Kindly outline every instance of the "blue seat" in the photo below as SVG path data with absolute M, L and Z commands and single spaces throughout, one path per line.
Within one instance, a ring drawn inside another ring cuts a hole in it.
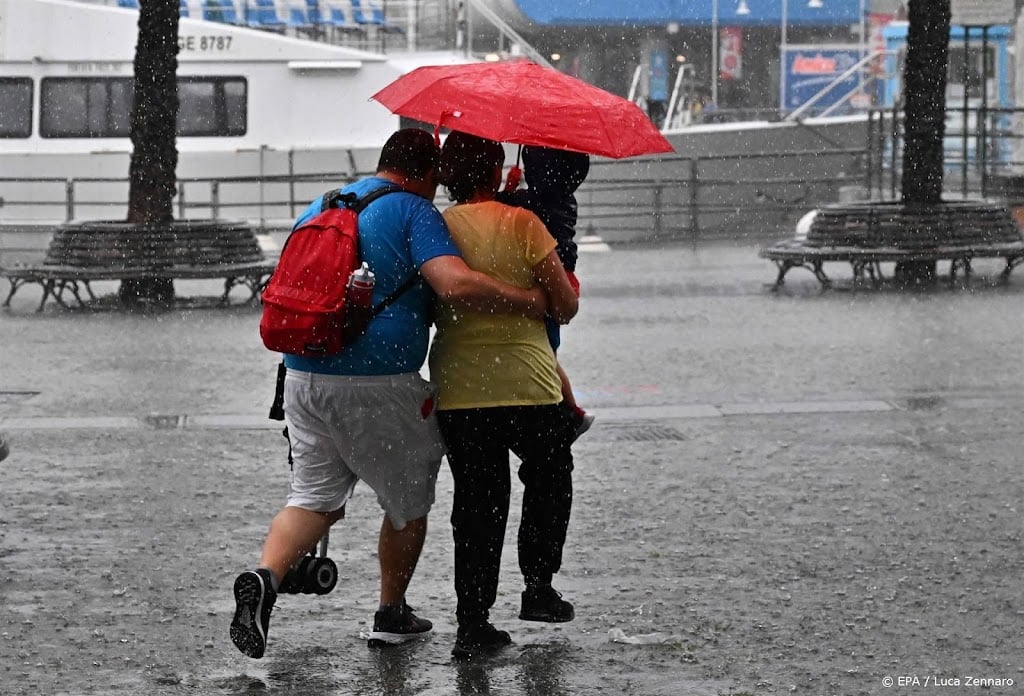
M 233 0 L 202 0 L 202 15 L 205 20 L 231 24 L 240 24 L 238 12 L 234 4 Z
M 133 9 L 139 9 L 138 0 L 118 0 L 118 6 L 122 8 Z
M 305 34 L 317 39 L 323 32 L 318 0 L 305 0 L 304 5 L 297 6 L 293 5 L 289 6 L 289 13 L 285 23 L 298 34 Z
M 405 33 L 402 28 L 386 21 L 382 8 L 369 0 L 349 0 L 352 8 L 355 21 L 360 25 L 369 26 L 374 26 L 383 31 L 391 33 Z
M 323 16 L 324 24 L 328 25 L 331 29 L 333 36 L 339 33 L 344 34 L 364 34 L 365 32 L 362 26 L 356 23 L 351 19 L 343 6 L 338 2 L 325 2 L 324 5 L 326 12 Z
M 318 26 L 324 23 L 324 18 L 320 8 L 320 0 L 306 0 L 306 14 L 310 23 Z
M 289 27 L 297 31 L 307 31 L 311 25 L 308 18 L 307 9 L 302 7 L 295 7 L 293 6 L 289 8 L 288 16 L 285 21 Z
M 245 26 L 253 28 L 284 32 L 286 24 L 278 15 L 274 0 L 244 0 Z
M 179 17 L 189 17 L 190 15 L 188 3 L 188 0 L 180 0 L 179 7 Z

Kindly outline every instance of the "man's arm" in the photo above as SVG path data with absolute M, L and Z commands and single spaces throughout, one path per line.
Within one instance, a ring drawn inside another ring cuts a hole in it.
M 534 319 L 542 319 L 548 310 L 546 292 L 540 286 L 529 289 L 512 286 L 470 268 L 460 256 L 445 255 L 432 258 L 421 265 L 420 273 L 442 301 L 450 304 L 475 311 L 519 315 Z

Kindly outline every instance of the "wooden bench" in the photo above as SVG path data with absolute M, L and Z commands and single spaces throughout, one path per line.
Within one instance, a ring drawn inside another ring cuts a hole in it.
M 1024 241 L 1009 242 L 980 245 L 946 246 L 929 249 L 902 249 L 894 247 L 815 246 L 808 245 L 806 239 L 796 238 L 778 242 L 761 250 L 759 256 L 773 261 L 779 269 L 774 288 L 781 287 L 789 270 L 793 268 L 807 268 L 824 287 L 831 286 L 831 281 L 822 268 L 826 262 L 847 262 L 852 266 L 854 283 L 862 283 L 867 275 L 876 286 L 883 280 L 881 264 L 885 262 L 932 261 L 950 261 L 950 282 L 954 283 L 960 271 L 967 280 L 972 272 L 971 261 L 975 258 L 1005 258 L 1006 264 L 999 277 L 1004 281 L 1008 279 L 1014 268 L 1024 260 Z
M 92 281 L 151 279 L 200 279 L 225 278 L 224 289 L 219 299 L 221 304 L 227 304 L 233 287 L 245 287 L 250 291 L 248 302 L 254 301 L 275 267 L 275 262 L 266 259 L 251 229 L 242 223 L 218 220 L 193 221 L 185 220 L 159 225 L 140 227 L 113 221 L 70 223 L 59 227 L 55 230 L 42 263 L 0 268 L 0 276 L 9 280 L 10 289 L 2 306 L 8 307 L 17 291 L 26 284 L 38 284 L 42 289 L 43 295 L 37 311 L 42 311 L 49 299 L 69 308 L 68 295 L 80 306 L 96 298 L 90 285 Z

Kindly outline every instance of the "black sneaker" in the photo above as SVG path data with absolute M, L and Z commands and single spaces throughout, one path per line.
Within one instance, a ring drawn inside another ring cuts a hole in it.
M 375 612 L 373 629 L 368 638 L 368 647 L 385 647 L 427 637 L 432 630 L 432 623 L 428 620 L 419 618 L 413 613 L 413 609 L 404 603 L 398 607 L 389 607 Z
M 452 652 L 453 657 L 460 659 L 467 659 L 479 655 L 493 652 L 512 643 L 509 632 L 497 629 L 487 621 L 480 623 L 468 625 L 460 625 L 457 632 L 456 642 Z
M 271 575 L 265 568 L 252 571 L 245 571 L 236 578 L 234 585 L 234 595 L 236 602 L 236 611 L 230 627 L 230 635 L 233 642 L 240 651 L 251 658 L 261 658 L 265 652 L 270 615 L 276 600 L 276 594 L 271 587 Z
M 534 588 L 527 588 L 522 594 L 521 612 L 519 616 L 520 620 L 556 623 L 567 622 L 574 619 L 574 609 L 572 604 L 562 599 L 560 594 L 549 585 Z
M 6 438 L 0 433 L 0 461 L 6 459 L 10 452 L 9 444 Z

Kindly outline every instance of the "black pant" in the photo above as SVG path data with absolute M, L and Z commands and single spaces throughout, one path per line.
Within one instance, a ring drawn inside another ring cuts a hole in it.
M 523 461 L 517 474 L 524 485 L 522 517 L 518 535 L 519 564 L 527 586 L 548 584 L 560 567 L 572 502 L 572 444 L 574 427 L 569 410 L 559 405 L 464 409 L 439 412 L 440 426 L 448 448 L 448 458 L 454 481 L 454 501 L 451 519 L 455 545 L 455 586 L 458 598 L 457 617 L 460 625 L 486 620 L 496 599 L 500 562 L 510 502 L 510 450 Z

